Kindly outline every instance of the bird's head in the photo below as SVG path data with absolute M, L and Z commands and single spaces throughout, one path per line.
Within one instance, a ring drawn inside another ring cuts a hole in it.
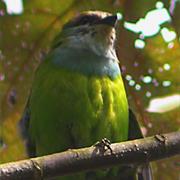
M 71 20 L 66 24 L 64 26 L 60 35 L 56 38 L 54 46 L 57 47 L 59 43 L 63 46 L 65 46 L 82 49 L 87 49 L 92 51 L 98 55 L 113 56 L 115 56 L 114 43 L 116 38 L 115 27 L 116 23 L 118 19 L 117 15 L 113 15 L 109 13 L 105 12 L 97 11 L 88 11 L 80 14 Z

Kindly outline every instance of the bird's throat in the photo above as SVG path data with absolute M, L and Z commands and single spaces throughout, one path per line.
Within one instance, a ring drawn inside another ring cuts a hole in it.
M 52 51 L 49 55 L 51 57 L 47 58 L 52 61 L 53 64 L 57 67 L 59 67 L 78 72 L 88 75 L 107 76 L 114 78 L 121 73 L 120 72 L 120 71 L 117 59 L 107 57 L 98 55 L 97 54 L 92 52 L 93 51 L 79 49 L 69 48 L 57 48 Z

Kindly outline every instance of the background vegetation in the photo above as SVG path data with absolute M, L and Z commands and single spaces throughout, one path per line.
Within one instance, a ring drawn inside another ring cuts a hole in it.
M 159 1 L 153 0 L 149 1 L 141 0 L 136 1 L 130 0 L 63 0 L 23 0 L 23 11 L 15 12 L 8 10 L 8 3 L 1 0 L 0 3 L 0 163 L 26 158 L 25 148 L 19 134 L 18 123 L 23 111 L 28 95 L 35 69 L 44 57 L 47 52 L 53 38 L 61 29 L 62 25 L 78 13 L 85 10 L 101 10 L 115 13 L 120 12 L 123 16 L 118 29 L 117 52 L 120 60 L 120 64 L 126 87 L 130 106 L 135 112 L 141 124 L 144 134 L 148 136 L 159 133 L 165 133 L 173 131 L 180 130 L 180 26 L 180 0 L 174 0 L 169 1 L 165 0 Z M 175 157 L 153 163 L 154 173 L 157 180 L 175 180 L 180 178 L 180 157 Z M 166 15 L 155 13 L 158 9 L 167 11 Z

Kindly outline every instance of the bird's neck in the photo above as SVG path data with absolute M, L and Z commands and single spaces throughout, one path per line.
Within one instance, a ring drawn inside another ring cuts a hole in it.
M 52 60 L 53 64 L 54 64 L 58 67 L 64 68 L 70 70 L 82 73 L 88 75 L 108 76 L 112 78 L 114 78 L 118 75 L 120 75 L 120 71 L 117 59 L 101 56 L 98 55 L 94 53 L 90 50 L 71 47 L 65 47 L 67 48 L 60 47 L 62 48 L 57 48 L 52 51 L 49 55 L 50 56 L 48 59 Z

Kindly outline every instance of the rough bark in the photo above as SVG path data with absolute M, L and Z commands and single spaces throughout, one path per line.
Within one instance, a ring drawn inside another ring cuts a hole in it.
M 136 140 L 106 145 L 101 142 L 93 146 L 85 148 L 77 149 L 71 149 L 67 151 L 50 155 L 25 160 L 21 161 L 8 163 L 0 165 L 0 180 L 7 180 L 30 179 L 32 180 L 37 179 L 46 179 L 58 176 L 66 175 L 78 172 L 90 170 L 95 169 L 106 168 L 122 164 L 127 164 L 134 163 L 139 164 L 165 158 L 176 155 L 180 155 L 180 132 L 171 132 L 173 133 L 156 135 L 154 136 Z

